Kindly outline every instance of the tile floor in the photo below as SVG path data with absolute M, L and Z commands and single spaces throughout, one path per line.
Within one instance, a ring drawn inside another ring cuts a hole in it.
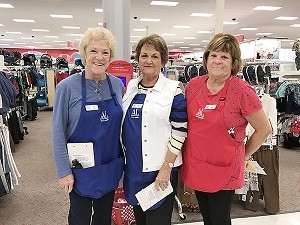
M 232 225 L 260 225 L 258 224 L 265 225 L 300 225 L 300 212 L 296 212 L 294 213 L 290 213 L 273 215 L 265 216 L 252 217 L 242 218 L 233 219 L 232 221 Z M 203 225 L 203 222 L 196 222 L 192 223 L 183 223 L 181 224 L 188 225 Z

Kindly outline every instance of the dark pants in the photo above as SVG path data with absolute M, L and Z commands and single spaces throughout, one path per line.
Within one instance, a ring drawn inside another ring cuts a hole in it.
M 231 217 L 230 219 L 231 206 L 233 198 L 235 191 L 233 190 L 221 190 L 217 192 L 213 193 L 209 193 L 198 191 L 195 190 L 195 194 L 197 198 L 201 215 L 202 215 L 204 223 L 204 225 L 231 225 Z
M 173 207 L 175 196 L 174 192 L 169 195 L 166 198 L 162 205 L 156 209 L 152 210 L 148 210 L 144 212 L 141 207 L 137 205 L 133 207 L 136 223 L 136 225 L 171 225 L 171 222 Z
M 300 70 L 300 52 L 296 52 L 296 56 L 295 61 L 297 71 L 298 70 Z
M 68 219 L 69 225 L 111 225 L 111 220 L 112 208 L 114 197 L 114 190 L 106 194 L 99 199 L 95 199 L 78 195 L 76 192 L 72 191 L 69 195 L 70 201 L 70 207 Z M 93 208 L 93 213 L 91 212 Z

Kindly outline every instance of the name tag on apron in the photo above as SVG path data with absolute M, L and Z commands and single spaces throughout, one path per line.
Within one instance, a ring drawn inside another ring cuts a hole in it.
M 133 103 L 132 108 L 142 108 L 143 106 L 143 104 L 134 104 Z
M 87 105 L 85 106 L 86 110 L 87 111 L 94 111 L 98 110 L 98 105 Z
M 216 109 L 216 106 L 218 105 L 206 105 L 204 109 L 208 110 L 212 110 Z

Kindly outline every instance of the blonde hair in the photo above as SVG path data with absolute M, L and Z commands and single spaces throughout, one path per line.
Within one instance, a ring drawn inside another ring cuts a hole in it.
M 97 40 L 102 40 L 106 41 L 109 47 L 110 51 L 110 62 L 115 56 L 115 50 L 116 40 L 112 33 L 108 29 L 99 27 L 90 27 L 83 35 L 81 38 L 79 46 L 79 51 L 83 65 L 85 65 L 86 61 L 86 53 L 85 51 L 88 44 L 89 46 L 90 42 Z
M 232 69 L 231 71 L 232 75 L 236 75 L 240 70 L 242 65 L 241 52 L 239 44 L 235 36 L 228 34 L 219 33 L 214 36 L 207 46 L 205 51 L 203 55 L 203 65 L 207 70 L 207 60 L 210 52 L 213 51 L 219 51 L 226 52 L 230 54 L 232 58 Z

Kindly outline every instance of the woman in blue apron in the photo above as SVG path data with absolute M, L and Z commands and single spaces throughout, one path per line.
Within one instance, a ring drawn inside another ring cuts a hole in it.
M 63 80 L 57 85 L 55 103 L 53 110 L 53 150 L 59 184 L 65 191 L 69 193 L 70 203 L 70 207 L 68 219 L 69 225 L 87 225 L 92 224 L 111 225 L 111 214 L 114 196 L 114 192 L 121 178 L 124 168 L 124 158 L 119 138 L 122 118 L 123 114 L 121 104 L 124 88 L 120 79 L 106 73 L 107 68 L 114 55 L 115 49 L 115 39 L 111 32 L 104 28 L 97 28 L 89 28 L 84 34 L 80 42 L 80 53 L 85 69 L 82 73 L 77 73 Z M 76 154 L 73 153 L 76 148 Z
M 151 35 L 139 41 L 136 50 L 136 58 L 138 62 L 141 73 L 140 77 L 129 82 L 126 93 L 123 98 L 124 118 L 122 129 L 122 138 L 126 151 L 126 161 L 124 181 L 124 190 L 126 199 L 133 207 L 136 223 L 138 225 L 158 225 L 156 224 L 170 225 L 171 221 L 174 199 L 176 191 L 178 170 L 182 162 L 181 155 L 181 148 L 186 136 L 187 116 L 185 99 L 177 81 L 168 79 L 161 74 L 161 69 L 166 63 L 168 59 L 168 53 L 165 41 L 159 35 Z M 154 205 L 145 211 L 140 206 L 135 194 L 155 181 L 155 187 L 164 190 L 168 185 L 171 180 L 174 191 Z

